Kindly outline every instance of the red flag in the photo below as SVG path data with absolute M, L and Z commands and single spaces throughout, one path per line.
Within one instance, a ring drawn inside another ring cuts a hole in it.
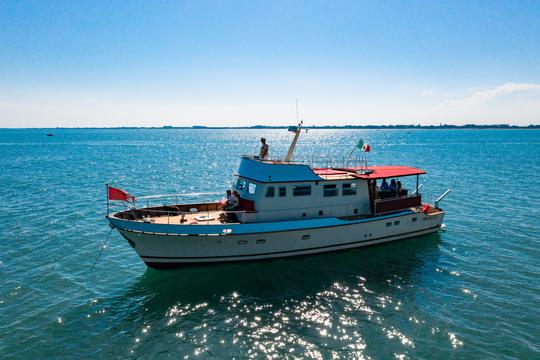
M 126 192 L 126 191 L 112 187 L 108 187 L 108 199 L 111 200 L 120 200 L 124 201 L 133 202 L 135 201 L 135 197 Z

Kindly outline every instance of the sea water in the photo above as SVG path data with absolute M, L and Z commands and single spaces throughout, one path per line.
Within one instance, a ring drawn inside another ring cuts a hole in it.
M 369 163 L 418 166 L 429 173 L 421 179 L 423 198 L 433 200 L 449 188 L 453 190 L 444 201 L 446 231 L 388 244 L 314 256 L 163 271 L 148 269 L 125 240 L 115 232 L 92 272 L 92 266 L 107 235 L 105 183 L 122 188 L 137 196 L 176 193 L 223 193 L 231 183 L 241 155 L 257 153 L 261 136 L 267 137 L 272 157 L 284 156 L 293 134 L 282 130 L 100 129 L 0 130 L 0 357 L 21 359 L 68 358 L 269 358 L 506 358 L 540 358 L 540 130 L 312 130 L 301 136 L 295 156 L 305 159 L 347 156 L 360 137 L 372 146 Z M 198 194 L 183 196 L 181 201 L 207 201 L 219 199 L 222 195 Z

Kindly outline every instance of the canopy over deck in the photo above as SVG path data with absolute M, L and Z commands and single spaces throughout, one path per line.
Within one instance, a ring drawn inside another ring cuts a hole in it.
M 321 168 L 313 169 L 316 175 L 342 175 L 353 174 L 357 178 L 365 179 L 366 180 L 387 178 L 408 176 L 425 174 L 425 171 L 417 168 L 404 166 L 372 166 L 368 167 L 329 168 Z M 360 173 L 356 172 L 360 170 Z

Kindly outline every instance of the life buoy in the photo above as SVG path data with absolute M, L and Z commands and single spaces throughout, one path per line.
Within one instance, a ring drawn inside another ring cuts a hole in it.
M 424 204 L 422 208 L 422 212 L 424 212 L 425 214 L 429 214 L 428 213 L 431 208 L 431 206 L 427 204 Z

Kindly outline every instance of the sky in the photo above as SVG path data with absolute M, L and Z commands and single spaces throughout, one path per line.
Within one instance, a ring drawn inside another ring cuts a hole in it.
M 82 1 L 47 1 L 1 0 L 0 5 L 0 127 L 61 127 L 178 126 L 205 125 L 214 126 L 289 125 L 296 121 L 295 102 L 298 98 L 300 116 L 307 125 L 428 124 L 540 124 L 540 1 L 442 1 L 314 1 Z

